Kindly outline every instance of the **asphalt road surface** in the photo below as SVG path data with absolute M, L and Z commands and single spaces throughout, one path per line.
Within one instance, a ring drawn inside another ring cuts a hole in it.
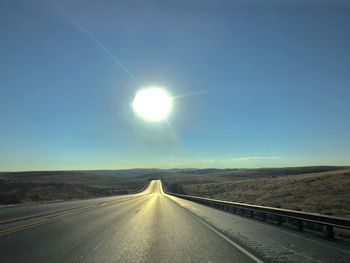
M 164 194 L 160 181 L 152 181 L 145 191 L 140 194 L 29 206 L 0 209 L 0 262 L 138 262 L 350 262 L 349 246 L 315 237 L 311 237 L 289 230 L 230 214 Z

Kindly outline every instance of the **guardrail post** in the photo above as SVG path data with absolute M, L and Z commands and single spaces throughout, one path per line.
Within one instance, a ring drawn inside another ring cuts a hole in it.
M 277 220 L 278 225 L 282 225 L 283 221 L 283 219 L 280 215 L 279 217 L 278 215 Z
M 303 229 L 303 221 L 301 220 L 297 220 L 297 223 L 298 231 L 301 231 L 302 233 Z
M 326 228 L 326 235 L 328 239 L 334 239 L 334 230 L 332 226 L 327 225 Z
M 253 218 L 254 216 L 254 211 L 252 210 L 250 210 L 250 218 Z
M 266 221 L 266 213 L 262 213 L 262 221 Z

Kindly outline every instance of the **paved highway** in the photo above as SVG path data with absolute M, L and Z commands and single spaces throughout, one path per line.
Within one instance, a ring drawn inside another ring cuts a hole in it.
M 0 209 L 0 262 L 192 262 L 350 262 L 349 246 L 342 244 L 304 235 L 300 233 L 230 214 L 164 194 L 160 181 L 152 181 L 145 191 L 139 194 L 104 198 L 21 207 Z

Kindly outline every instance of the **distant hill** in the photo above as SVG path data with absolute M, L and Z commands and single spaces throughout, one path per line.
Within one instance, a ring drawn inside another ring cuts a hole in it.
M 290 178 L 289 182 L 293 182 L 294 178 L 303 177 L 307 175 L 321 174 L 329 172 L 332 173 L 344 169 L 344 167 L 324 166 L 319 166 L 315 167 L 300 167 L 278 168 L 248 169 L 202 169 L 190 168 L 156 169 L 158 168 L 144 169 L 104 170 L 55 171 L 0 172 L 0 204 L 14 204 L 59 200 L 65 200 L 132 193 L 138 191 L 147 185 L 148 180 L 153 179 L 163 179 L 168 186 L 175 184 L 181 185 L 181 187 L 175 185 L 175 189 L 183 189 L 189 193 L 205 195 L 209 194 L 212 197 L 219 197 L 226 196 L 225 193 L 229 192 L 230 200 L 236 200 L 237 196 L 233 194 L 238 192 L 237 185 L 241 187 L 259 185 L 263 180 L 278 179 L 272 182 L 279 182 L 284 178 Z M 241 195 L 247 193 L 251 190 L 241 193 Z
M 132 169 L 112 170 L 85 170 L 78 171 L 82 173 L 101 175 L 112 176 L 123 177 L 136 177 L 145 175 L 150 174 L 158 173 L 162 171 L 161 169 L 151 168 L 149 169 Z

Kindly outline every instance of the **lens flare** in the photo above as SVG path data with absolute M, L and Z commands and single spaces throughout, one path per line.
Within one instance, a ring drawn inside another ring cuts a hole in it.
M 167 91 L 162 88 L 156 87 L 149 87 L 151 88 L 140 89 L 136 94 L 132 104 L 132 108 L 136 114 L 146 120 L 151 121 L 160 121 L 166 119 L 170 113 L 173 106 L 173 102 L 170 96 Z

